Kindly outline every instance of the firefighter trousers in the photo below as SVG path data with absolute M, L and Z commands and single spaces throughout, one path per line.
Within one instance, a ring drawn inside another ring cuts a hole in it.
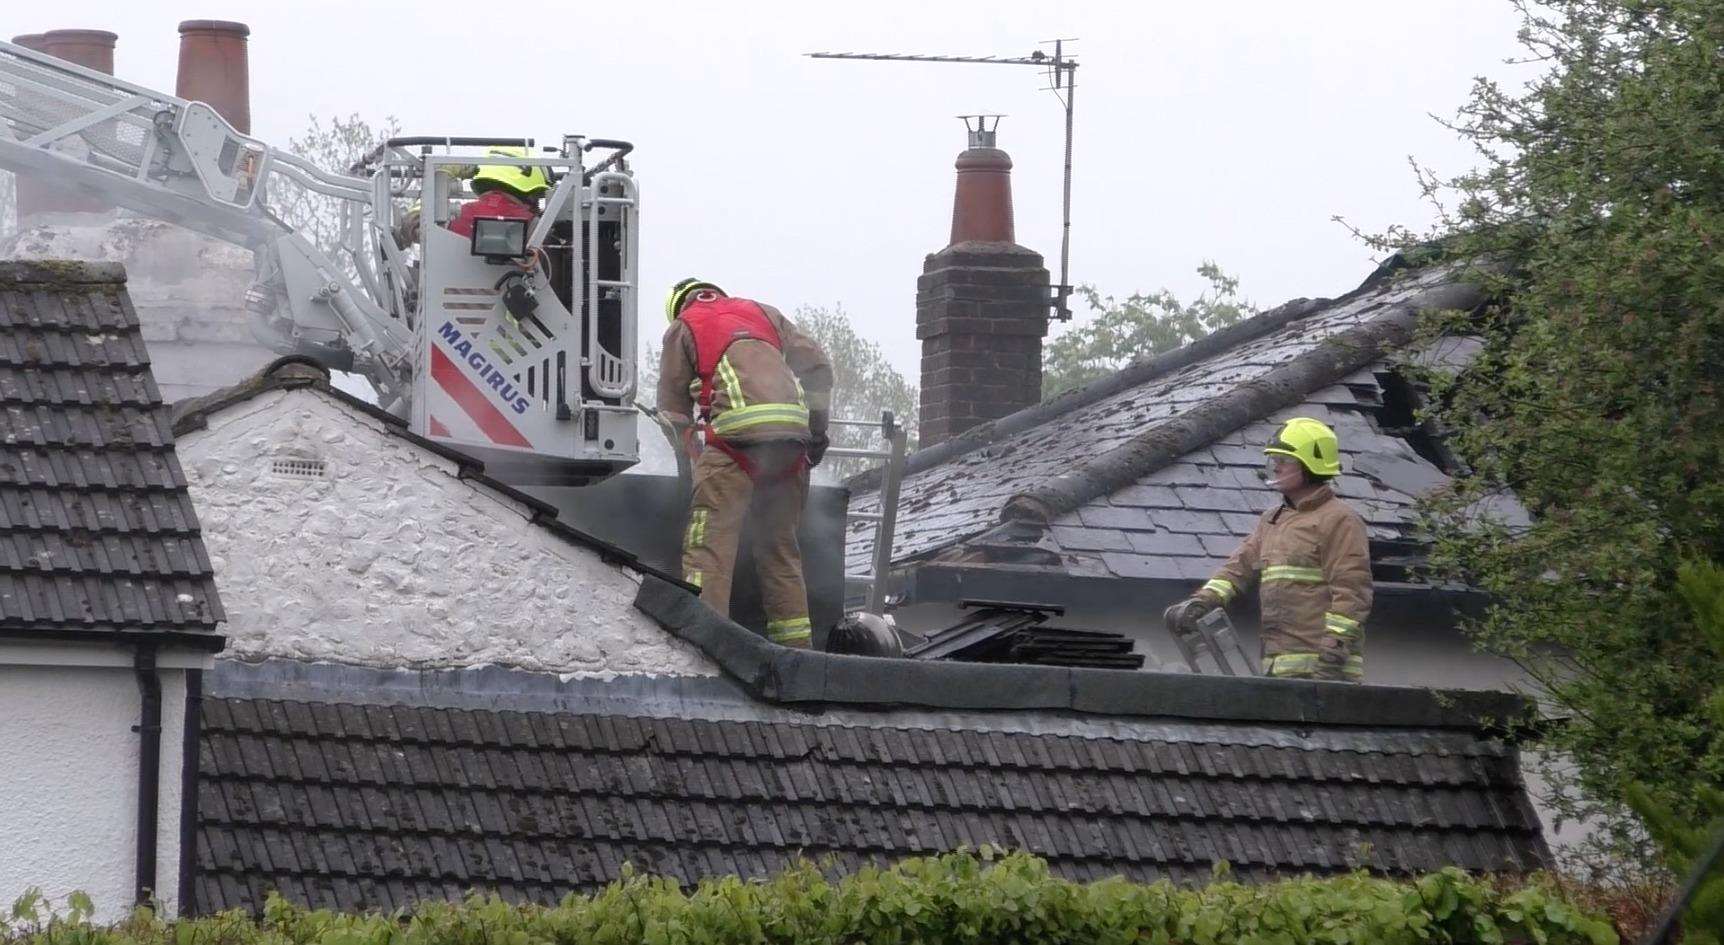
M 1260 634 L 1263 676 L 1311 679 L 1358 683 L 1363 681 L 1364 671 L 1363 638 L 1357 630 L 1346 636 L 1337 635 L 1325 630 L 1317 643 L 1271 626 L 1264 627 Z
M 728 615 L 739 543 L 745 522 L 753 518 L 754 554 L 769 638 L 786 646 L 807 647 L 811 641 L 811 626 L 797 533 L 809 486 L 809 473 L 802 461 L 806 449 L 800 443 L 782 442 L 737 447 L 753 466 L 753 476 L 722 450 L 707 446 L 693 463 L 693 495 L 683 549 L 683 579 L 699 587 L 701 599 L 721 615 Z

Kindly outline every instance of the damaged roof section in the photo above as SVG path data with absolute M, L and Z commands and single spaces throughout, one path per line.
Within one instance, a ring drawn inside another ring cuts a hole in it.
M 0 262 L 0 503 L 0 634 L 22 639 L 95 640 L 147 636 L 209 650 L 220 649 L 224 639 L 213 632 L 224 616 L 183 471 L 176 457 L 170 418 L 153 377 L 137 317 L 125 291 L 125 272 L 120 265 L 58 262 Z
M 1189 582 L 1209 577 L 1275 497 L 1260 481 L 1262 446 L 1286 417 L 1311 416 L 1333 425 L 1341 440 L 1347 472 L 1336 485 L 1366 519 L 1381 582 L 1400 580 L 1418 556 L 1414 509 L 1417 498 L 1447 481 L 1442 445 L 1414 420 L 1417 392 L 1396 374 L 1388 358 L 1411 339 L 1418 315 L 1427 310 L 1475 308 L 1485 296 L 1454 269 L 1378 273 L 1340 300 L 1296 300 L 1168 354 L 1129 366 L 1118 374 L 983 427 L 911 458 L 902 487 L 893 560 L 900 567 L 928 562 L 1019 567 L 1077 577 Z M 852 574 L 869 569 L 874 532 L 858 522 L 848 532 L 847 563 Z M 878 511 L 879 495 L 865 478 L 852 505 L 860 512 Z

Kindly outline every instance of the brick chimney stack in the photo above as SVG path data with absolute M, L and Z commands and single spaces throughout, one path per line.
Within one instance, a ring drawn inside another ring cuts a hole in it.
M 117 35 L 107 31 L 84 29 L 58 29 L 39 34 L 25 34 L 13 37 L 12 43 L 111 75 L 114 71 L 114 57 Z M 78 213 L 101 213 L 112 209 L 111 205 L 85 194 L 55 187 L 41 178 L 21 174 L 18 181 L 16 209 L 20 221 L 43 214 Z
M 181 37 L 175 95 L 179 98 L 207 103 L 241 134 L 250 134 L 248 43 L 249 27 L 243 23 L 213 20 L 188 20 L 178 24 Z
M 947 247 L 926 257 L 924 271 L 917 284 L 917 336 L 922 342 L 919 446 L 928 447 L 949 439 L 975 426 L 1040 402 L 1042 375 L 1042 340 L 1048 331 L 1049 277 L 1041 255 L 1015 243 L 1008 154 L 996 147 L 997 116 L 979 116 L 969 128 L 969 147 L 958 156 L 951 240 Z M 987 128 L 986 118 L 995 117 L 994 128 Z

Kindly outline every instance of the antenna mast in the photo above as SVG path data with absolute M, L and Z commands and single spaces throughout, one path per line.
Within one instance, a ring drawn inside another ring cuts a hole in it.
M 1049 40 L 1055 49 L 1051 56 L 1039 49 L 1024 57 L 967 57 L 906 54 L 847 53 L 818 52 L 807 54 L 809 58 L 824 59 L 971 64 L 997 64 L 1046 68 L 1050 84 L 1047 89 L 1053 91 L 1064 105 L 1064 156 L 1062 202 L 1062 228 L 1059 281 L 1052 301 L 1055 319 L 1066 320 L 1072 316 L 1068 304 L 1072 289 L 1069 276 L 1073 131 L 1073 104 L 1075 96 L 1075 71 L 1078 64 L 1074 58 L 1064 55 L 1063 44 L 1074 39 Z

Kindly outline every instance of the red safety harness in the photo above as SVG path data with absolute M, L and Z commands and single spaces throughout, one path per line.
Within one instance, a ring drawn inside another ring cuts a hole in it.
M 692 302 L 684 307 L 678 317 L 688 326 L 695 344 L 697 376 L 701 384 L 696 404 L 696 416 L 685 436 L 685 445 L 692 461 L 699 454 L 699 443 L 695 438 L 697 431 L 702 434 L 705 445 L 716 448 L 732 459 L 754 482 L 774 482 L 796 476 L 809 467 L 806 449 L 798 460 L 783 471 L 763 479 L 756 465 L 741 448 L 714 433 L 710 424 L 715 389 L 713 379 L 719 364 L 732 344 L 744 340 L 764 341 L 782 354 L 783 342 L 777 330 L 758 305 L 750 300 L 721 297 L 713 300 Z

